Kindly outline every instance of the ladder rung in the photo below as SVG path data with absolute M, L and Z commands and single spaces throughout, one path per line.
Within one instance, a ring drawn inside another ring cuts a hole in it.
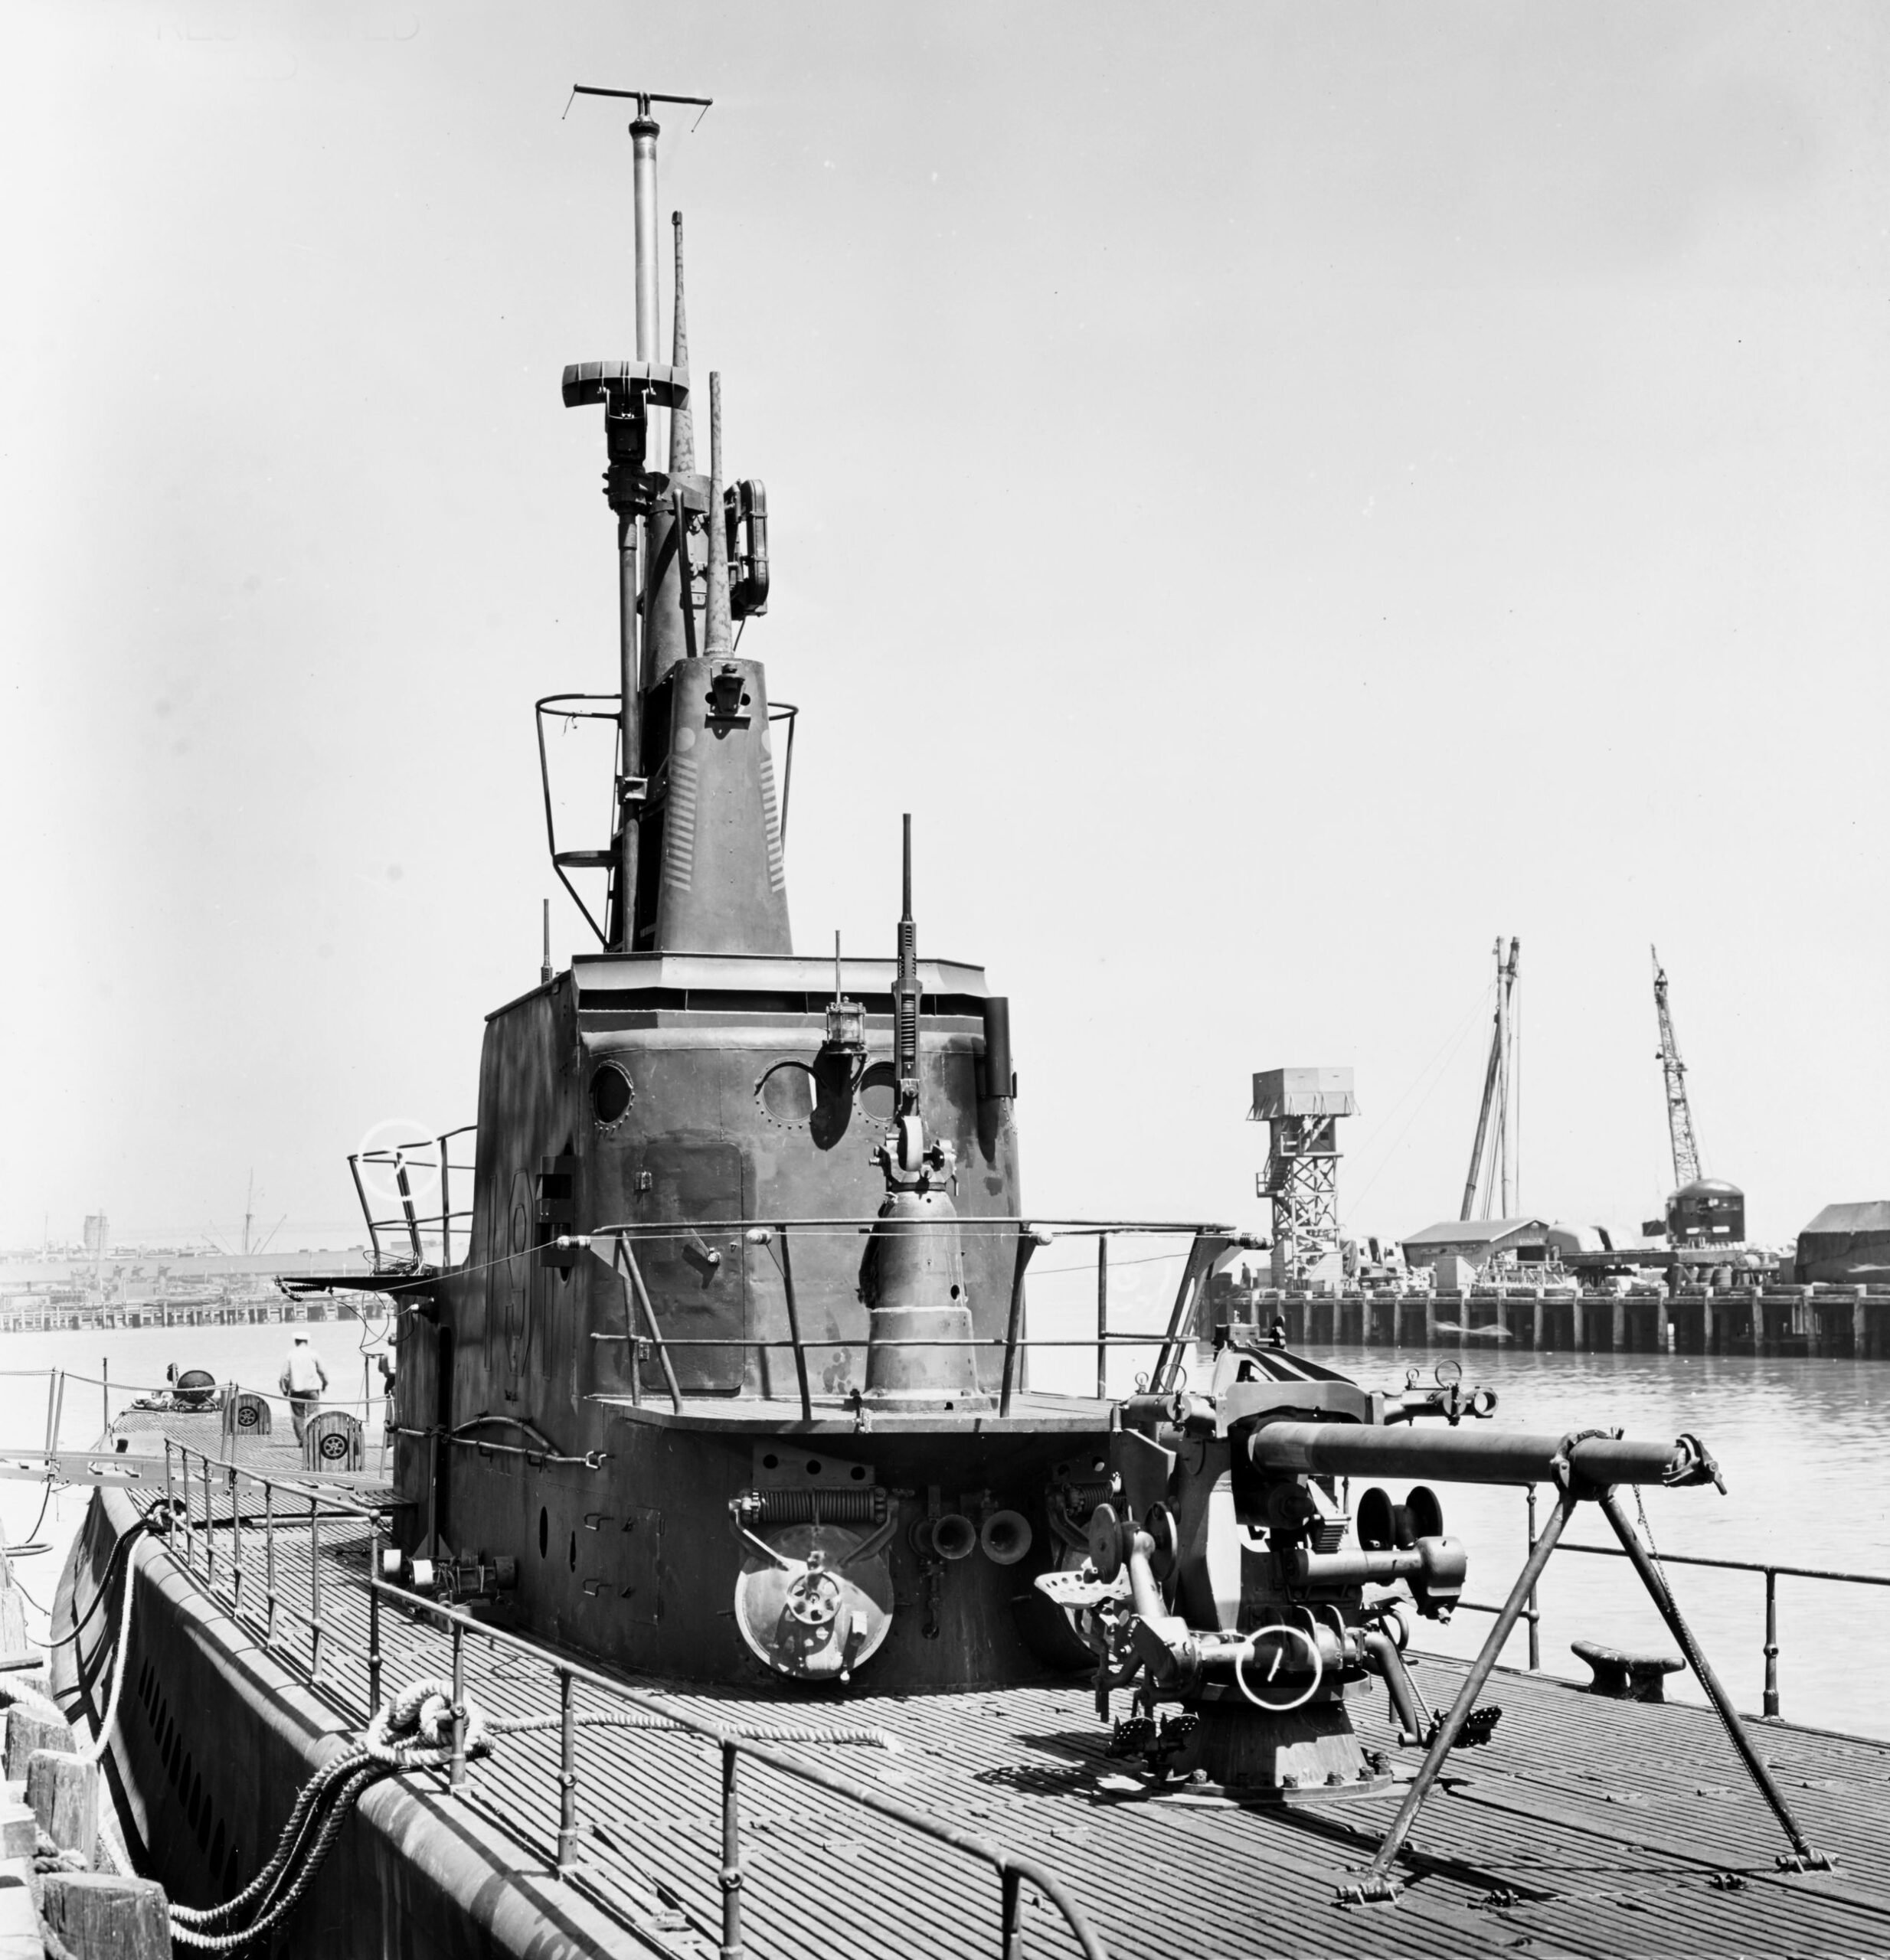
M 571 850 L 555 853 L 554 861 L 558 866 L 574 868 L 613 869 L 617 861 L 615 853 L 607 849 L 598 850 Z

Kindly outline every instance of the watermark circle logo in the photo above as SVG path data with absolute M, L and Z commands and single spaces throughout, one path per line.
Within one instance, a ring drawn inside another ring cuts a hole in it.
M 437 1137 L 430 1137 L 423 1125 L 405 1119 L 384 1119 L 369 1128 L 358 1145 L 356 1169 L 373 1218 L 382 1225 L 404 1223 L 405 1207 L 410 1204 L 417 1217 L 437 1217 L 439 1209 L 440 1143 Z M 404 1178 L 407 1187 L 404 1199 L 401 1187 Z

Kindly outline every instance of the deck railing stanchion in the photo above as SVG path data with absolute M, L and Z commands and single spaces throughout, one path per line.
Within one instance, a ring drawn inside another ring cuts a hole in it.
M 719 1951 L 720 1960 L 743 1960 L 741 1889 L 742 1883 L 738 1793 L 738 1751 L 734 1740 L 724 1740 L 721 1745 L 721 1802 L 722 1860 L 720 1880 L 722 1897 L 722 1936 Z
M 783 1227 L 779 1230 L 780 1268 L 783 1278 L 790 1338 L 792 1343 L 802 1420 L 812 1420 L 811 1393 L 805 1347 L 803 1343 L 793 1276 L 787 1230 Z
M 449 1779 L 450 1786 L 456 1789 L 464 1782 L 466 1766 L 465 1740 L 466 1727 L 463 1648 L 464 1620 L 456 1611 L 450 1617 L 452 1690 L 452 1740 Z
M 231 1499 L 232 1542 L 231 1545 L 232 1611 L 240 1619 L 241 1610 L 241 1591 L 243 1579 L 240 1504 L 238 1494 L 238 1471 L 233 1466 L 226 1472 Z
M 1040 1240 L 1040 1235 L 1028 1223 L 1021 1226 L 1018 1233 L 1014 1272 L 1002 1366 L 999 1415 L 1007 1418 L 1011 1413 L 1014 1390 L 1018 1377 L 1018 1352 L 1023 1331 L 1025 1305 L 1025 1276 L 1027 1266 Z M 1041 1238 L 1047 1243 L 1047 1233 Z
M 561 1877 L 574 1859 L 577 1838 L 573 1677 L 569 1668 L 558 1669 L 560 1707 L 560 1823 L 557 1864 Z
M 265 1540 L 265 1607 L 264 1649 L 273 1651 L 276 1622 L 276 1547 L 273 1500 L 274 1487 L 270 1480 L 263 1480 Z
M 309 1497 L 309 1542 L 311 1597 L 309 1677 L 312 1682 L 321 1680 L 322 1608 L 320 1521 L 319 1499 L 312 1492 Z
M 175 1531 L 176 1515 L 175 1489 L 172 1465 L 172 1440 L 168 1435 L 164 1437 L 166 1525 L 167 1532 Z
M 1097 1239 L 1096 1387 L 1097 1400 L 1107 1400 L 1108 1238 L 1107 1233 L 1100 1233 Z
M 449 1158 L 449 1134 L 438 1138 L 440 1190 L 441 1265 L 443 1270 L 451 1266 L 450 1236 L 450 1169 Z
M 214 1534 L 214 1514 L 209 1456 L 207 1452 L 201 1455 L 202 1491 L 203 1494 L 205 1571 L 207 1583 L 214 1586 L 215 1578 L 215 1542 Z
M 1780 1649 L 1777 1638 L 1776 1570 L 1769 1567 L 1764 1571 L 1765 1627 L 1764 1649 L 1764 1672 L 1762 1708 L 1764 1717 L 1776 1717 L 1780 1713 L 1777 1663 Z
M 380 1521 L 378 1515 L 370 1523 L 368 1564 L 368 1599 L 369 1622 L 368 1653 L 368 1707 L 370 1715 L 378 1711 L 381 1705 L 381 1562 Z
M 615 1243 L 623 1259 L 637 1305 L 655 1348 L 675 1412 L 681 1413 L 685 1403 L 670 1356 L 634 1253 L 627 1238 L 620 1233 Z
M 1007 1865 L 1001 1869 L 1001 1960 L 1025 1960 L 1025 1909 L 1020 1873 Z

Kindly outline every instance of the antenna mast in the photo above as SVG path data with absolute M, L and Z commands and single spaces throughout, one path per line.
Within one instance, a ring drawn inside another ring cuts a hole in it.
M 1658 959 L 1657 949 L 1650 946 L 1653 969 L 1653 989 L 1661 1044 L 1658 1058 L 1662 1063 L 1672 1157 L 1676 1190 L 1699 1181 L 1702 1174 L 1700 1158 L 1685 1083 L 1686 1067 L 1679 1054 L 1669 1004 L 1667 979 Z
M 630 951 L 634 937 L 641 818 L 647 789 L 642 773 L 642 694 L 638 624 L 642 537 L 656 485 L 646 468 L 650 410 L 686 398 L 687 377 L 660 364 L 657 243 L 657 142 L 661 129 L 649 113 L 656 102 L 709 107 L 709 100 L 577 84 L 573 93 L 633 101 L 633 195 L 634 222 L 635 360 L 580 364 L 566 368 L 562 392 L 567 407 L 600 403 L 604 407 L 608 462 L 605 494 L 616 519 L 620 613 L 620 689 L 616 831 L 607 861 L 612 874 L 611 903 L 605 938 L 613 950 Z

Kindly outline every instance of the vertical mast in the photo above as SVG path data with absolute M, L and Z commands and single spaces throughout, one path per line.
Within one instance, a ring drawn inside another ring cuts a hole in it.
M 633 951 L 640 824 L 628 806 L 623 790 L 642 774 L 641 677 L 638 640 L 638 604 L 643 518 L 629 497 L 615 501 L 618 528 L 620 708 L 617 819 L 616 902 L 613 950 Z M 641 98 L 629 130 L 633 139 L 634 227 L 635 340 L 637 361 L 648 363 L 656 359 L 659 332 L 656 258 L 657 143 L 661 126 L 649 115 L 648 98 Z M 636 402 L 637 475 L 640 476 L 648 413 L 641 400 Z
M 683 219 L 680 211 L 672 213 L 674 261 L 672 294 L 672 367 L 686 372 L 688 361 L 685 287 Z M 669 434 L 669 469 L 672 475 L 694 473 L 695 469 L 692 410 L 686 397 L 672 409 Z
M 641 362 L 656 360 L 659 330 L 656 243 L 657 218 L 657 143 L 661 126 L 649 116 L 649 96 L 639 98 L 639 114 L 629 126 L 633 148 L 636 357 Z
M 711 462 L 707 531 L 707 592 L 704 652 L 705 657 L 727 656 L 733 651 L 726 532 L 723 514 L 724 487 L 721 377 L 718 372 L 710 373 Z
M 1507 1216 L 1511 1200 L 1510 1147 L 1508 1117 L 1509 1096 L 1509 995 L 1516 980 L 1519 959 L 1519 939 L 1512 938 L 1506 965 L 1500 936 L 1493 948 L 1496 965 L 1496 1001 L 1493 1032 L 1472 1155 L 1459 1218 L 1468 1221 L 1476 1214 L 1479 1185 L 1482 1182 L 1493 1119 L 1495 1124 L 1497 1161 L 1493 1185 L 1500 1195 L 1503 1216 Z M 1483 1215 L 1490 1215 L 1487 1200 Z
M 919 1109 L 918 1027 L 920 996 L 916 949 L 916 926 L 912 911 L 911 818 L 909 812 L 903 816 L 903 887 L 902 911 L 898 929 L 897 966 L 894 993 L 898 1112 L 900 1117 L 917 1115 Z

